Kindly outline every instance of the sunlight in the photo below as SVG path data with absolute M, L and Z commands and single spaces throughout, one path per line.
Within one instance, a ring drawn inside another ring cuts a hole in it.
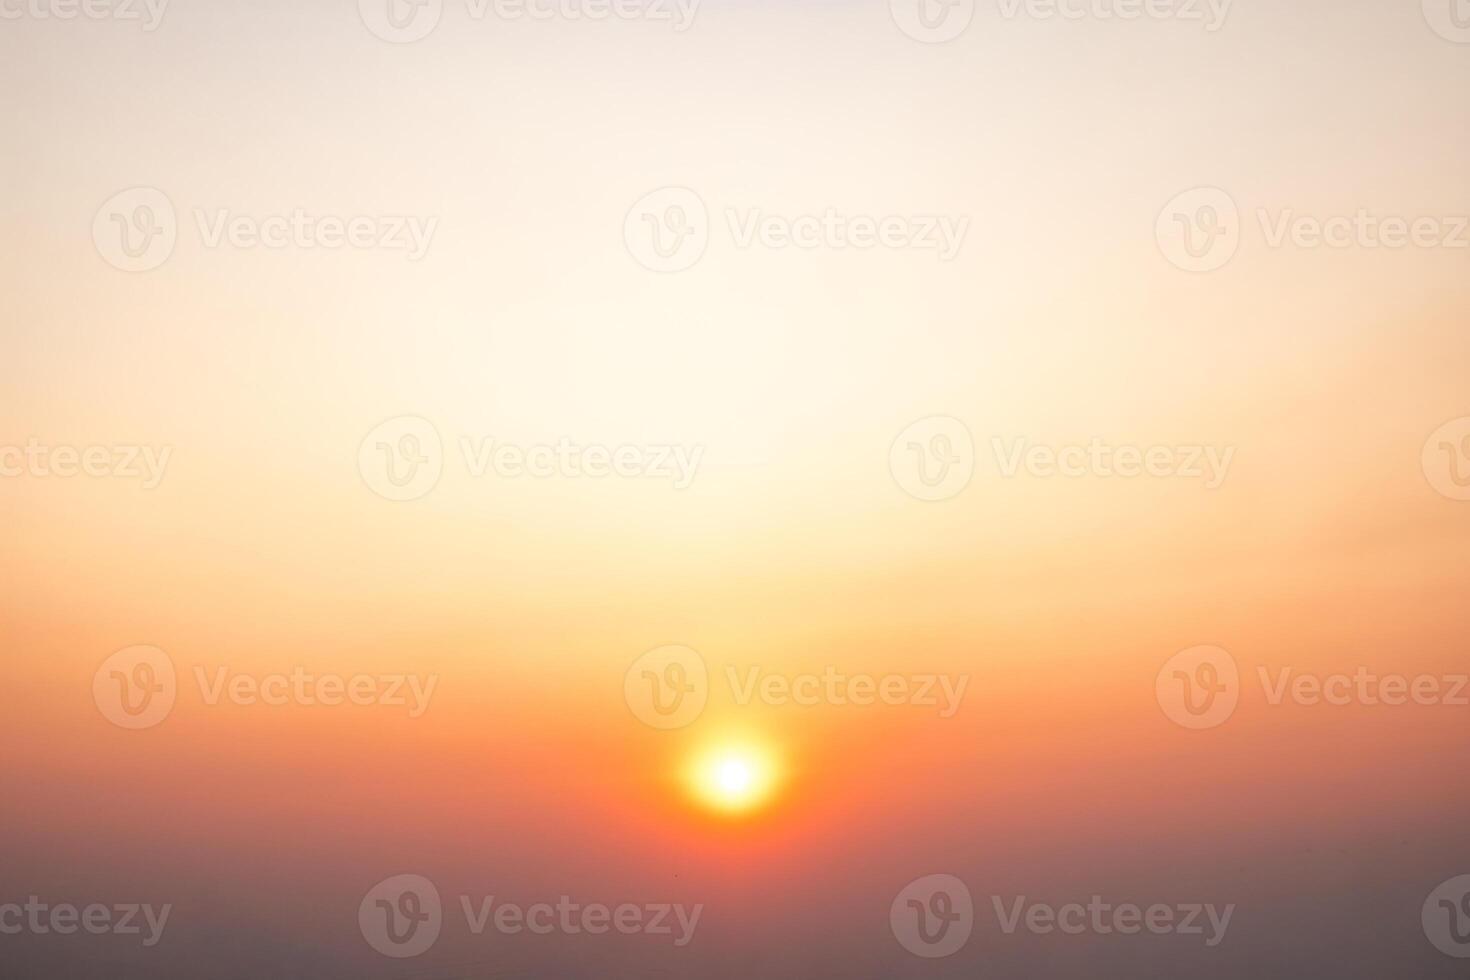
M 698 756 L 691 770 L 691 782 L 694 795 L 705 806 L 727 813 L 746 813 L 759 807 L 770 799 L 778 783 L 777 767 L 771 752 L 748 742 L 722 744 Z

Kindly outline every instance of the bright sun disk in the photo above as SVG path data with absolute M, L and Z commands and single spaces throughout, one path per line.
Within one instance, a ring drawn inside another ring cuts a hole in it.
M 775 766 L 769 754 L 752 746 L 743 745 L 721 747 L 702 756 L 693 768 L 692 779 L 695 795 L 706 805 L 730 813 L 750 811 L 767 800 L 775 786 L 776 778 Z

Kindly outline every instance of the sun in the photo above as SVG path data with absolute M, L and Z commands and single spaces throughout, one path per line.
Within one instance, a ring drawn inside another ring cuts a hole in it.
M 778 767 L 772 753 L 751 741 L 718 743 L 697 755 L 690 769 L 689 776 L 693 794 L 700 803 L 707 807 L 726 814 L 745 814 L 760 808 L 771 799 L 779 781 Z

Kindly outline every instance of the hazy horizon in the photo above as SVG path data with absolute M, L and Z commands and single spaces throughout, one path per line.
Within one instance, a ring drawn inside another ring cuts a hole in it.
M 0 8 L 2 214 L 0 635 L 12 692 L 0 730 L 0 976 L 31 978 L 876 977 L 1456 977 L 1470 943 L 1470 835 L 1463 826 L 1470 520 L 1470 183 L 1470 10 L 1462 0 L 1272 4 L 1195 0 L 761 2 L 756 0 L 169 2 L 18 0 Z

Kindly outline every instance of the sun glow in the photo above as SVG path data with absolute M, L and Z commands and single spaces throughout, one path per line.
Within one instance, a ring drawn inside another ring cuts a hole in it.
M 733 744 L 726 743 L 709 749 L 697 758 L 691 770 L 691 783 L 695 797 L 706 806 L 730 814 L 747 813 L 765 804 L 770 798 L 778 782 L 778 768 L 771 753 L 763 748 L 747 743 Z

